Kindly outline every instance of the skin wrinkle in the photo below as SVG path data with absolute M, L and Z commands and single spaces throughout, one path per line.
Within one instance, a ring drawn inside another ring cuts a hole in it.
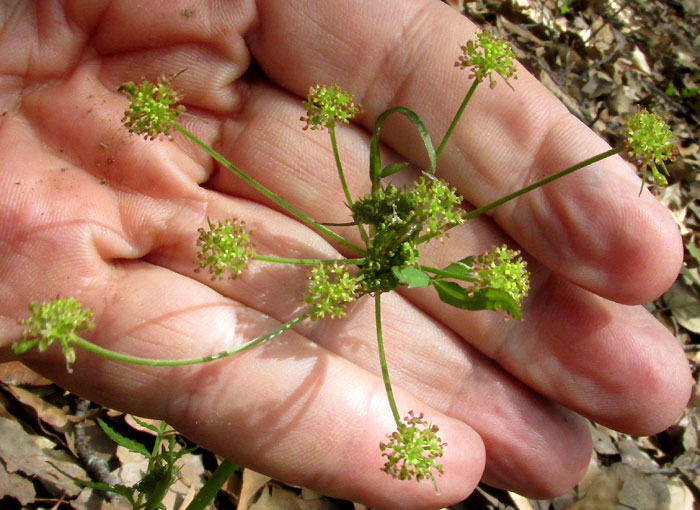
M 395 35 L 390 42 L 393 47 L 384 50 L 384 57 L 376 65 L 362 93 L 357 95 L 359 104 L 371 103 L 373 110 L 384 110 L 403 103 L 400 99 L 404 89 L 413 83 L 416 66 L 420 60 L 414 56 L 421 48 L 421 43 L 425 36 L 417 37 L 426 32 L 420 29 L 423 23 L 429 21 L 429 8 L 427 4 L 410 15 L 399 31 L 391 31 Z M 390 83 L 394 84 L 391 88 L 391 95 L 382 99 L 381 106 L 377 104 L 376 100 L 372 101 L 372 96 L 377 96 L 373 90 L 387 88 L 377 86 L 377 83 Z M 386 128 L 390 128 L 390 124 L 385 124 Z

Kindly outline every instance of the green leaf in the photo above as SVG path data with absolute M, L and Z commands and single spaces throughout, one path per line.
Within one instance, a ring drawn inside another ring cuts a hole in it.
M 400 283 L 408 285 L 408 288 L 417 288 L 430 286 L 431 281 L 429 275 L 418 269 L 411 267 L 400 268 L 395 265 L 391 270 L 398 279 Z
M 144 445 L 138 442 L 121 435 L 99 418 L 97 420 L 99 425 L 112 441 L 121 446 L 131 451 L 142 455 L 147 458 L 151 458 L 151 455 Z
M 381 170 L 380 174 L 380 178 L 383 178 L 398 172 L 407 166 L 409 163 L 403 162 L 401 163 L 396 163 L 388 165 Z
M 370 147 L 370 178 L 373 190 L 376 188 L 382 173 L 381 168 L 381 161 L 379 151 L 379 135 L 382 125 L 388 116 L 394 113 L 399 113 L 407 117 L 417 130 L 425 146 L 430 163 L 429 169 L 425 170 L 429 173 L 434 173 L 436 168 L 436 153 L 429 134 L 419 117 L 416 113 L 409 109 L 404 107 L 394 107 L 384 112 L 376 119 Z
M 493 288 L 486 288 L 471 290 L 467 290 L 455 283 L 442 280 L 433 280 L 432 284 L 436 289 L 441 300 L 446 303 L 458 308 L 476 311 L 477 310 L 502 310 L 517 320 L 521 320 L 521 313 L 517 302 L 506 292 L 502 290 Z
M 665 90 L 665 94 L 668 96 L 673 96 L 675 93 L 675 87 L 673 81 L 669 81 L 669 82 Z
M 131 414 L 131 418 L 140 426 L 147 429 L 156 434 L 160 433 L 159 429 L 153 425 L 146 422 Z
M 96 482 L 89 480 L 82 480 L 67 473 L 51 462 L 47 461 L 51 466 L 62 474 L 70 479 L 78 485 L 82 487 L 87 487 L 96 490 L 107 492 L 112 492 L 122 496 L 129 500 L 133 505 L 133 496 L 135 489 L 118 484 L 111 486 L 102 482 Z
M 697 97 L 700 93 L 700 88 L 698 87 L 693 87 L 689 88 L 684 86 L 681 91 L 681 93 L 682 97 L 688 99 Z
M 472 267 L 474 262 L 474 257 L 470 256 L 453 263 L 444 268 L 440 276 L 444 278 L 452 278 L 470 282 L 477 281 L 477 279 L 473 277 Z
M 696 261 L 696 263 L 700 264 L 700 247 L 696 246 L 696 241 L 694 237 L 692 237 L 685 246 L 686 250 L 691 257 Z

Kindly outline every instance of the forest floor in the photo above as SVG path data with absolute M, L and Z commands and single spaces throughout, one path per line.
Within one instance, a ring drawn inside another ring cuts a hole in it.
M 700 113 L 700 4 L 697 0 L 509 0 L 446 0 L 478 24 L 495 28 L 512 42 L 519 60 L 577 116 L 614 146 L 620 144 L 623 119 L 643 107 L 663 115 L 680 141 L 678 161 L 669 165 L 671 185 L 658 192 L 660 200 L 670 209 L 682 234 L 686 249 L 685 265 L 671 290 L 646 307 L 674 334 L 685 349 L 696 378 L 700 364 L 700 234 L 700 173 L 699 121 Z M 98 416 L 107 421 L 113 429 L 137 442 L 153 444 L 153 432 L 132 417 L 99 407 L 66 392 L 17 363 L 0 365 L 0 506 L 4 508 L 99 510 L 130 508 L 126 501 L 112 500 L 57 473 L 47 460 L 76 478 L 101 477 L 127 486 L 139 481 L 145 468 L 145 459 L 110 440 L 95 421 Z M 700 396 L 695 393 L 676 425 L 652 437 L 632 437 L 591 424 L 595 450 L 585 477 L 577 487 L 552 501 L 526 499 L 516 494 L 480 486 L 470 498 L 450 508 L 459 510 L 700 510 Z M 217 509 L 264 510 L 297 509 L 301 510 L 362 509 L 362 505 L 328 498 L 302 488 L 291 487 L 248 470 L 238 470 L 214 502 Z M 199 450 L 182 457 L 179 479 L 164 501 L 168 509 L 181 509 L 219 462 L 212 453 Z M 179 438 L 182 447 L 189 446 L 183 438 Z

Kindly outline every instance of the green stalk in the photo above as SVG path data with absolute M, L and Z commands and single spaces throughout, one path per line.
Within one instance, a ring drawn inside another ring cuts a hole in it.
M 448 129 L 436 151 L 436 157 L 439 157 L 442 151 L 447 143 L 458 123 L 467 105 L 475 91 L 480 81 L 475 79 L 470 88 L 465 96 Z
M 598 155 L 583 161 L 559 172 L 545 178 L 493 202 L 464 215 L 463 219 L 467 221 L 476 217 L 502 204 L 565 176 L 575 171 L 595 163 L 601 160 L 622 152 L 623 148 L 613 148 Z
M 228 461 L 223 461 L 217 468 L 212 475 L 202 487 L 185 510 L 204 510 L 207 506 L 221 489 L 226 482 L 235 472 L 238 466 Z
M 255 180 L 239 169 L 220 154 L 187 130 L 178 124 L 174 124 L 175 129 L 187 138 L 207 152 L 210 156 L 221 164 L 257 191 L 291 214 L 295 217 L 326 237 L 343 245 L 355 252 L 355 253 L 364 254 L 364 250 L 326 227 L 316 222 L 310 217 L 293 206 Z
M 365 258 L 352 258 L 321 260 L 323 259 L 306 259 L 288 258 L 259 255 L 255 255 L 255 260 L 282 264 L 303 265 L 316 265 L 320 264 L 325 265 L 331 265 L 335 263 L 342 264 L 348 264 L 361 265 L 365 262 Z
M 107 349 L 79 337 L 75 343 L 77 347 L 101 356 L 109 360 L 136 365 L 162 367 L 169 367 L 191 365 L 209 362 L 221 359 L 238 353 L 278 336 L 302 321 L 307 317 L 307 312 L 305 312 L 272 331 L 237 347 L 222 351 L 218 353 L 202 357 L 181 359 L 177 360 L 166 360 L 138 357 L 120 353 Z
M 339 177 L 341 184 L 348 206 L 352 207 L 353 203 L 346 181 L 342 167 L 339 155 L 334 126 L 332 124 L 328 126 L 328 131 L 330 135 L 332 149 Z
M 619 153 L 623 151 L 623 148 L 614 148 L 580 162 L 557 173 L 551 175 L 532 184 L 468 213 L 462 216 L 463 220 L 468 221 L 480 215 L 513 199 L 530 192 L 549 183 L 585 167 Z M 425 235 L 418 238 L 417 243 L 419 244 L 428 241 L 440 233 Z M 444 230 L 443 232 L 449 231 L 453 226 Z
M 333 124 L 328 126 L 328 132 L 329 132 L 335 161 L 339 177 L 348 207 L 352 209 L 353 201 L 348 188 L 340 158 L 334 126 Z M 358 228 L 361 236 L 366 245 L 369 239 L 363 225 L 358 224 Z
M 381 293 L 375 293 L 375 319 L 379 358 L 380 360 L 381 370 L 390 407 L 397 426 L 400 427 L 402 423 L 393 394 L 385 355 L 382 332 L 381 319 L 380 299 Z

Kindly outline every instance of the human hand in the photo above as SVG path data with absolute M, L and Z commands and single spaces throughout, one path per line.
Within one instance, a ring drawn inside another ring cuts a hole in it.
M 325 136 L 300 130 L 301 98 L 312 84 L 334 82 L 353 92 L 365 111 L 356 125 L 338 130 L 341 155 L 353 197 L 367 192 L 368 133 L 375 117 L 389 106 L 406 105 L 420 114 L 431 133 L 442 135 L 468 86 L 468 77 L 453 68 L 460 44 L 473 37 L 474 26 L 439 2 L 276 2 L 230 2 L 219 8 L 172 3 L 92 2 L 88 8 L 48 2 L 23 5 L 5 20 L 0 42 L 4 88 L 0 126 L 2 281 L 0 344 L 14 341 L 28 302 L 73 295 L 95 311 L 96 330 L 88 338 L 116 350 L 154 358 L 190 357 L 215 352 L 258 336 L 297 314 L 306 280 L 304 269 L 255 263 L 240 280 L 211 282 L 205 273 L 196 273 L 196 230 L 210 219 L 239 218 L 252 229 L 258 253 L 302 257 L 333 257 L 337 251 L 310 230 L 286 217 L 184 140 L 149 142 L 128 134 L 119 121 L 127 103 L 115 89 L 125 81 L 188 70 L 174 81 L 190 111 L 207 120 L 184 119 L 187 127 L 269 188 L 319 221 L 347 221 L 348 215 Z M 674 280 L 683 254 L 677 230 L 668 213 L 646 192 L 638 198 L 639 180 L 620 159 L 611 159 L 558 181 L 452 230 L 444 245 L 434 241 L 422 252 L 435 267 L 508 241 L 529 254 L 532 286 L 520 323 L 491 312 L 469 313 L 444 306 L 431 291 L 384 295 L 383 320 L 388 360 L 400 410 L 425 412 L 448 444 L 437 495 L 430 484 L 394 481 L 381 472 L 378 444 L 394 427 L 378 369 L 371 300 L 360 300 L 342 320 L 316 322 L 227 360 L 193 367 L 171 369 L 124 366 L 80 352 L 70 375 L 59 354 L 22 359 L 63 386 L 97 402 L 139 415 L 161 418 L 204 447 L 273 477 L 378 507 L 437 508 L 464 498 L 483 475 L 483 481 L 535 497 L 548 497 L 576 483 L 588 463 L 591 439 L 579 414 L 616 429 L 637 434 L 653 433 L 671 424 L 687 400 L 691 382 L 684 355 L 672 336 L 637 304 L 658 296 Z M 606 149 L 605 144 L 580 124 L 522 69 L 514 89 L 480 87 L 438 165 L 438 175 L 456 187 L 476 207 Z M 423 153 L 411 127 L 391 119 L 383 132 L 386 159 L 408 160 L 421 169 Z M 250 52 L 262 71 L 247 74 Z

